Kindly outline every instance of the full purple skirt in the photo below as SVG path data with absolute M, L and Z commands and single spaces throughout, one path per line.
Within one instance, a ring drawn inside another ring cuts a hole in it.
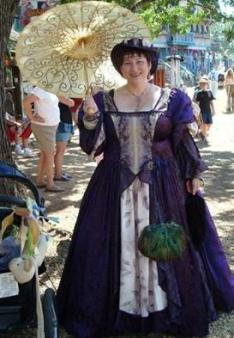
M 120 229 L 120 184 L 122 171 L 119 161 L 104 159 L 98 166 L 89 184 L 83 199 L 57 295 L 59 320 L 68 332 L 78 338 L 100 338 L 105 336 L 120 335 L 136 332 L 146 334 L 151 332 L 160 333 L 169 333 L 182 336 L 196 336 L 201 337 L 208 334 L 209 322 L 216 319 L 216 309 L 231 311 L 234 307 L 234 279 L 229 269 L 222 246 L 218 238 L 216 230 L 208 209 L 206 211 L 207 229 L 205 238 L 199 249 L 195 249 L 193 244 L 189 239 L 187 248 L 181 258 L 171 262 L 157 263 L 159 275 L 159 282 L 162 288 L 167 293 L 168 305 L 165 310 L 152 313 L 146 318 L 129 314 L 119 310 L 120 251 L 121 246 Z M 171 168 L 168 162 L 159 161 L 152 172 L 151 194 L 157 194 L 157 205 L 160 210 L 160 218 L 165 221 L 172 219 L 184 225 L 189 238 L 189 231 L 186 227 L 186 220 L 183 189 L 178 185 L 176 177 L 171 176 L 175 168 Z M 150 206 L 153 211 L 156 206 Z

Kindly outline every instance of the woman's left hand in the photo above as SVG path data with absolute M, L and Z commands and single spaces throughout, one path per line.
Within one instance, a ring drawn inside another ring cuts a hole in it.
M 186 183 L 186 188 L 188 192 L 194 195 L 195 195 L 202 185 L 202 182 L 200 178 L 195 178 L 191 180 L 187 180 Z

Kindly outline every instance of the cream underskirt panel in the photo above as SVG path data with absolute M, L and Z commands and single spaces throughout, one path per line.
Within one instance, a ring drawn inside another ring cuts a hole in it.
M 167 294 L 160 288 L 158 281 L 158 271 L 156 262 L 142 255 L 137 248 L 137 242 L 142 229 L 149 224 L 149 185 L 136 178 L 128 189 L 123 192 L 121 198 L 121 260 L 120 283 L 120 295 L 119 306 L 120 310 L 132 314 L 147 317 L 150 313 L 163 310 L 167 307 Z

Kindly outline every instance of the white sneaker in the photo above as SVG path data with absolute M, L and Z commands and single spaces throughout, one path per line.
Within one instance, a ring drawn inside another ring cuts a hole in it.
M 24 148 L 23 153 L 24 151 L 23 156 L 26 157 L 30 158 L 34 156 L 32 150 L 29 148 Z
M 18 155 L 23 155 L 24 153 L 24 151 L 18 143 L 15 147 L 15 153 Z

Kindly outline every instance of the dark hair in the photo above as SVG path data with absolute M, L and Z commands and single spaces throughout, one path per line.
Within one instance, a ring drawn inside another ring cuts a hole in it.
M 120 51 L 115 63 L 115 67 L 120 74 L 121 74 L 121 70 L 120 69 L 123 64 L 124 58 L 127 54 L 128 55 L 132 56 L 136 54 L 139 56 L 144 55 L 149 65 L 151 62 L 151 56 L 150 52 L 146 51 L 139 50 L 139 49 L 125 48 Z
M 118 71 L 121 75 L 120 68 L 123 63 L 124 56 L 128 54 L 131 55 L 137 54 L 138 55 L 144 55 L 149 63 L 151 63 L 151 64 L 150 74 L 152 74 L 156 71 L 157 67 L 159 54 L 158 55 L 158 51 L 151 43 L 151 45 L 143 39 L 137 38 L 133 38 L 128 40 L 124 40 L 120 43 L 114 46 L 114 47 L 111 52 L 111 59 L 114 66 L 117 71 Z

